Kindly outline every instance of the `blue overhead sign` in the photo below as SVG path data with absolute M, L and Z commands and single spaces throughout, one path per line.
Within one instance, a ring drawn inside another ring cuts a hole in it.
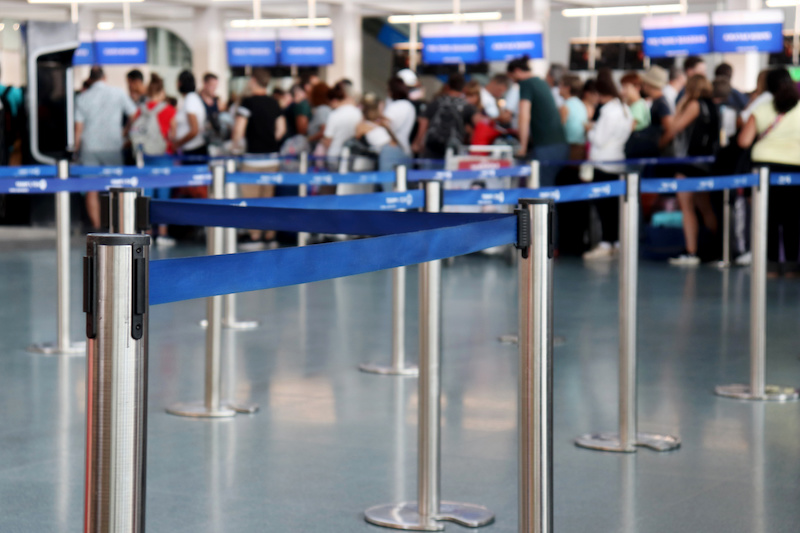
M 87 35 L 81 34 L 79 47 L 75 51 L 73 57 L 73 66 L 90 65 L 94 65 L 95 61 L 94 44 L 91 35 Z
M 668 16 L 648 17 L 642 18 L 643 46 L 643 51 L 645 55 L 652 58 L 685 56 L 706 54 L 711 52 L 710 21 L 708 14 L 693 14 L 682 16 Z
M 449 24 L 427 24 L 422 26 L 420 31 L 422 44 L 422 61 L 426 64 L 457 64 L 462 63 L 466 64 L 479 63 L 482 59 L 480 26 L 472 24 L 453 25 Z
M 225 33 L 228 64 L 232 67 L 243 67 L 250 66 L 265 67 L 277 65 L 277 52 L 276 31 L 268 29 L 248 29 L 246 30 L 229 30 Z
M 134 29 L 132 30 L 107 30 L 95 32 L 94 39 L 95 65 L 116 65 L 147 64 L 147 37 L 145 29 Z
M 280 65 L 295 66 L 317 66 L 334 64 L 333 43 L 333 31 L 329 28 L 287 28 L 279 30 L 278 36 L 280 45 L 279 60 Z
M 527 54 L 531 59 L 539 59 L 544 57 L 542 27 L 538 22 L 500 22 L 496 23 L 483 23 L 483 60 L 488 61 L 508 61 Z
M 764 52 L 775 53 L 783 51 L 783 31 L 784 13 L 780 10 L 766 10 L 762 11 L 734 11 L 716 12 L 712 14 L 713 36 L 714 51 L 731 53 L 756 52 Z

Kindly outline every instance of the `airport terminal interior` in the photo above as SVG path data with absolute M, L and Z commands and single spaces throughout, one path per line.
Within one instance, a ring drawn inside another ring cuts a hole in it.
M 291 3 L 257 0 L 0 0 L 0 533 L 186 533 L 439 531 L 665 533 L 794 533 L 800 530 L 800 282 L 800 2 L 793 0 L 313 0 Z

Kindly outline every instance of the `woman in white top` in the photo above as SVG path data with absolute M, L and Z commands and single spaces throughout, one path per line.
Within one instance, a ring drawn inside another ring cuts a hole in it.
M 388 81 L 388 87 L 389 99 L 385 107 L 383 115 L 387 120 L 390 128 L 396 138 L 399 145 L 407 156 L 411 154 L 411 134 L 417 119 L 415 106 L 409 101 L 409 89 L 400 77 L 394 76 Z
M 620 161 L 625 159 L 625 145 L 632 131 L 634 120 L 629 108 L 621 101 L 619 92 L 611 76 L 599 75 L 596 86 L 601 106 L 598 119 L 589 129 L 587 135 L 590 147 L 589 154 L 589 161 Z M 590 260 L 611 258 L 614 254 L 614 244 L 618 242 L 619 222 L 619 199 L 615 197 L 593 201 L 601 223 L 601 242 L 594 248 L 583 255 L 584 259 Z M 624 170 L 624 165 L 612 165 L 602 164 L 595 167 L 593 182 L 616 181 Z
M 392 130 L 391 124 L 386 117 L 381 115 L 378 103 L 374 101 L 368 101 L 363 104 L 364 121 L 359 124 L 356 130 L 356 137 L 364 140 L 372 150 L 379 156 L 379 171 L 391 171 L 398 165 L 405 163 L 409 157 L 401 145 L 400 140 Z
M 178 108 L 175 120 L 174 137 L 173 143 L 176 148 L 181 150 L 183 155 L 198 156 L 208 156 L 208 149 L 203 129 L 206 121 L 206 108 L 200 95 L 195 92 L 196 86 L 194 75 L 186 69 L 178 76 L 178 91 L 184 97 Z
M 344 84 L 340 82 L 329 91 L 329 97 L 330 105 L 333 110 L 330 114 L 326 123 L 321 143 L 327 148 L 327 156 L 329 160 L 329 165 L 334 169 L 339 169 L 338 159 L 346 142 L 355 136 L 357 126 L 363 119 L 362 113 L 356 106 L 352 96 L 350 93 L 351 89 Z

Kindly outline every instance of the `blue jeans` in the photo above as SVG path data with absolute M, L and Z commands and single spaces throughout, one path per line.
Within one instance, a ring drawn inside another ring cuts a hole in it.
M 566 162 L 569 158 L 569 144 L 555 144 L 553 145 L 539 146 L 532 148 L 529 152 L 529 158 L 543 163 L 540 168 L 540 187 L 550 187 L 555 186 L 555 180 L 563 165 L 554 165 L 546 164 L 546 162 Z
M 378 168 L 379 171 L 394 171 L 397 166 L 402 165 L 410 166 L 412 162 L 411 158 L 404 152 L 402 148 L 398 146 L 386 145 L 379 151 Z M 385 183 L 381 186 L 385 192 L 391 192 L 393 189 L 393 184 Z

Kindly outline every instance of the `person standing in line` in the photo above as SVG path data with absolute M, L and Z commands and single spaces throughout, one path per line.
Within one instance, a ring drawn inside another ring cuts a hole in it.
M 417 120 L 416 108 L 409 99 L 409 88 L 401 78 L 394 76 L 388 80 L 388 94 L 389 98 L 385 106 L 383 115 L 388 122 L 388 126 L 393 134 L 406 157 L 411 156 L 411 135 Z M 393 170 L 392 162 L 387 160 L 380 163 L 381 170 Z
M 622 101 L 614 81 L 607 77 L 600 77 L 597 81 L 597 88 L 601 105 L 598 119 L 589 129 L 587 135 L 589 142 L 589 161 L 620 161 L 625 159 L 625 145 L 633 130 L 634 119 L 630 110 Z M 601 222 L 601 242 L 594 248 L 583 255 L 584 260 L 597 260 L 610 259 L 614 257 L 619 238 L 619 199 L 615 197 L 592 201 Z M 619 180 L 619 175 L 625 171 L 624 165 L 599 164 L 594 169 L 593 182 L 605 182 Z
M 782 67 L 769 71 L 767 78 L 767 89 L 774 98 L 758 106 L 752 113 L 738 137 L 739 146 L 744 149 L 752 147 L 752 161 L 756 164 L 765 164 L 775 173 L 800 173 L 800 103 L 800 94 L 788 71 Z M 782 187 L 769 193 L 768 241 L 767 245 L 768 277 L 776 277 L 782 275 L 793 278 L 800 276 L 800 209 L 800 190 L 796 187 Z M 780 251 L 783 247 L 785 261 L 781 263 Z
M 662 89 L 662 95 L 665 99 L 668 106 L 669 106 L 671 115 L 675 114 L 678 96 L 684 89 L 686 82 L 686 77 L 682 69 L 674 65 L 669 69 L 668 82 Z
M 424 159 L 443 160 L 446 156 L 448 148 L 458 149 L 465 142 L 477 111 L 473 106 L 469 105 L 464 97 L 465 80 L 461 74 L 451 74 L 441 93 L 427 107 L 424 118 L 420 120 L 420 125 L 414 145 L 416 153 L 422 153 Z
M 199 94 L 203 102 L 206 113 L 206 120 L 204 126 L 204 132 L 210 143 L 216 146 L 221 146 L 223 142 L 222 133 L 222 124 L 220 119 L 220 115 L 224 110 L 220 103 L 217 93 L 219 84 L 218 76 L 212 73 L 206 73 L 203 77 L 203 84 Z
M 693 77 L 698 75 L 707 78 L 707 66 L 704 60 L 698 56 L 689 56 L 684 59 L 683 68 L 685 76 L 686 82 Z M 676 109 L 678 103 L 683 99 L 686 89 L 685 85 L 679 92 L 676 99 Z
M 286 134 L 286 122 L 283 111 L 277 101 L 267 94 L 270 78 L 269 70 L 257 66 L 252 72 L 248 86 L 250 96 L 243 98 L 237 110 L 232 139 L 232 144 L 237 152 L 244 151 L 246 143 L 245 160 L 240 169 L 245 172 L 276 172 L 281 168 L 278 154 L 280 146 L 279 141 Z M 262 238 L 270 247 L 275 245 L 275 231 L 249 230 L 249 240 L 242 243 L 242 250 L 255 250 L 263 248 Z M 268 198 L 274 196 L 275 185 L 241 185 L 241 196 L 247 198 Z
M 355 104 L 351 86 L 343 82 L 338 82 L 330 91 L 328 96 L 332 110 L 326 123 L 322 143 L 327 149 L 328 166 L 334 170 L 339 170 L 339 158 L 346 142 L 355 136 L 357 126 L 363 119 L 362 112 Z
M 559 110 L 564 104 L 564 100 L 560 94 L 561 77 L 567 72 L 566 67 L 561 64 L 555 63 L 550 66 L 545 80 L 549 86 L 553 98 L 556 106 Z
M 733 86 L 733 67 L 728 63 L 722 63 L 715 68 L 715 80 L 724 78 L 727 79 L 730 89 L 730 93 L 728 96 L 722 103 L 726 108 L 735 110 L 738 113 L 742 111 L 747 107 L 748 99 L 745 95 Z
M 417 76 L 412 70 L 406 68 L 400 70 L 396 73 L 396 77 L 400 78 L 405 85 L 408 93 L 408 99 L 414 108 L 416 119 L 408 138 L 408 145 L 412 147 L 418 133 L 422 119 L 424 118 L 427 108 L 427 103 L 425 100 L 425 92 Z
M 509 77 L 518 83 L 520 88 L 519 123 L 519 138 L 520 144 L 518 157 L 544 162 L 565 161 L 569 158 L 569 148 L 565 135 L 560 113 L 551 94 L 548 84 L 540 78 L 534 76 L 530 69 L 528 55 L 508 63 L 507 70 Z M 540 185 L 544 187 L 553 186 L 560 167 L 551 164 L 541 166 Z
M 126 74 L 127 85 L 130 98 L 137 105 L 145 103 L 147 99 L 147 88 L 144 82 L 144 74 L 138 69 L 133 69 Z
M 755 91 L 750 95 L 750 99 L 748 104 L 742 112 L 740 113 L 738 126 L 741 128 L 747 123 L 754 110 L 766 102 L 772 102 L 773 96 L 767 86 L 767 81 L 769 70 L 762 70 L 759 74 Z
M 506 74 L 497 74 L 490 79 L 486 86 L 481 88 L 480 95 L 480 102 L 484 113 L 490 118 L 496 120 L 501 118 L 501 112 L 498 103 L 505 95 L 509 90 L 511 82 Z
M 174 127 L 173 144 L 185 156 L 208 156 L 208 148 L 204 132 L 204 128 L 206 121 L 206 108 L 201 97 L 196 91 L 195 77 L 189 70 L 183 70 L 178 77 L 178 91 L 184 99 L 179 104 Z
M 312 117 L 308 127 L 308 140 L 312 147 L 316 147 L 316 144 L 323 138 L 325 125 L 332 109 L 329 104 L 328 95 L 330 88 L 326 83 L 322 82 L 313 86 L 309 95 L 309 100 L 312 110 Z M 321 153 L 317 155 L 325 155 Z
M 640 131 L 650 126 L 651 122 L 650 110 L 641 95 L 641 80 L 637 72 L 631 72 L 626 74 L 621 78 L 620 82 L 622 90 L 621 94 L 623 102 L 628 106 L 634 119 L 634 131 Z
M 82 164 L 89 166 L 123 166 L 123 124 L 126 118 L 136 113 L 137 107 L 124 90 L 106 84 L 104 71 L 99 67 L 93 67 L 90 74 L 91 87 L 78 96 L 75 107 L 75 150 Z M 95 191 L 86 193 L 86 207 L 93 229 L 100 229 L 100 212 L 99 193 Z
M 659 146 L 664 135 L 670 128 L 674 114 L 670 105 L 666 92 L 667 88 L 674 88 L 669 79 L 671 75 L 666 72 L 663 68 L 656 65 L 652 67 L 642 75 L 642 85 L 643 91 L 647 97 L 651 101 L 650 114 L 651 128 L 654 128 L 655 151 L 652 156 L 659 156 Z M 662 150 L 661 155 L 665 155 Z M 664 143 L 664 147 L 668 143 Z
M 565 103 L 560 112 L 567 142 L 570 146 L 570 161 L 578 161 L 585 159 L 586 135 L 586 125 L 589 121 L 588 108 L 581 99 L 584 84 L 577 75 L 567 73 L 561 78 L 561 96 Z
M 683 99 L 678 103 L 676 116 L 662 140 L 662 146 L 674 140 L 675 156 L 679 158 L 714 155 L 719 146 L 721 126 L 717 107 L 713 101 L 713 86 L 703 75 L 697 74 L 688 79 Z M 678 192 L 676 196 L 683 215 L 683 228 L 686 246 L 683 253 L 669 260 L 670 264 L 676 266 L 693 267 L 700 264 L 698 253 L 699 231 L 699 221 L 696 213 L 699 209 L 705 227 L 717 234 L 718 224 L 708 193 Z M 708 166 L 697 164 L 681 165 L 675 178 L 700 177 L 708 175 Z

